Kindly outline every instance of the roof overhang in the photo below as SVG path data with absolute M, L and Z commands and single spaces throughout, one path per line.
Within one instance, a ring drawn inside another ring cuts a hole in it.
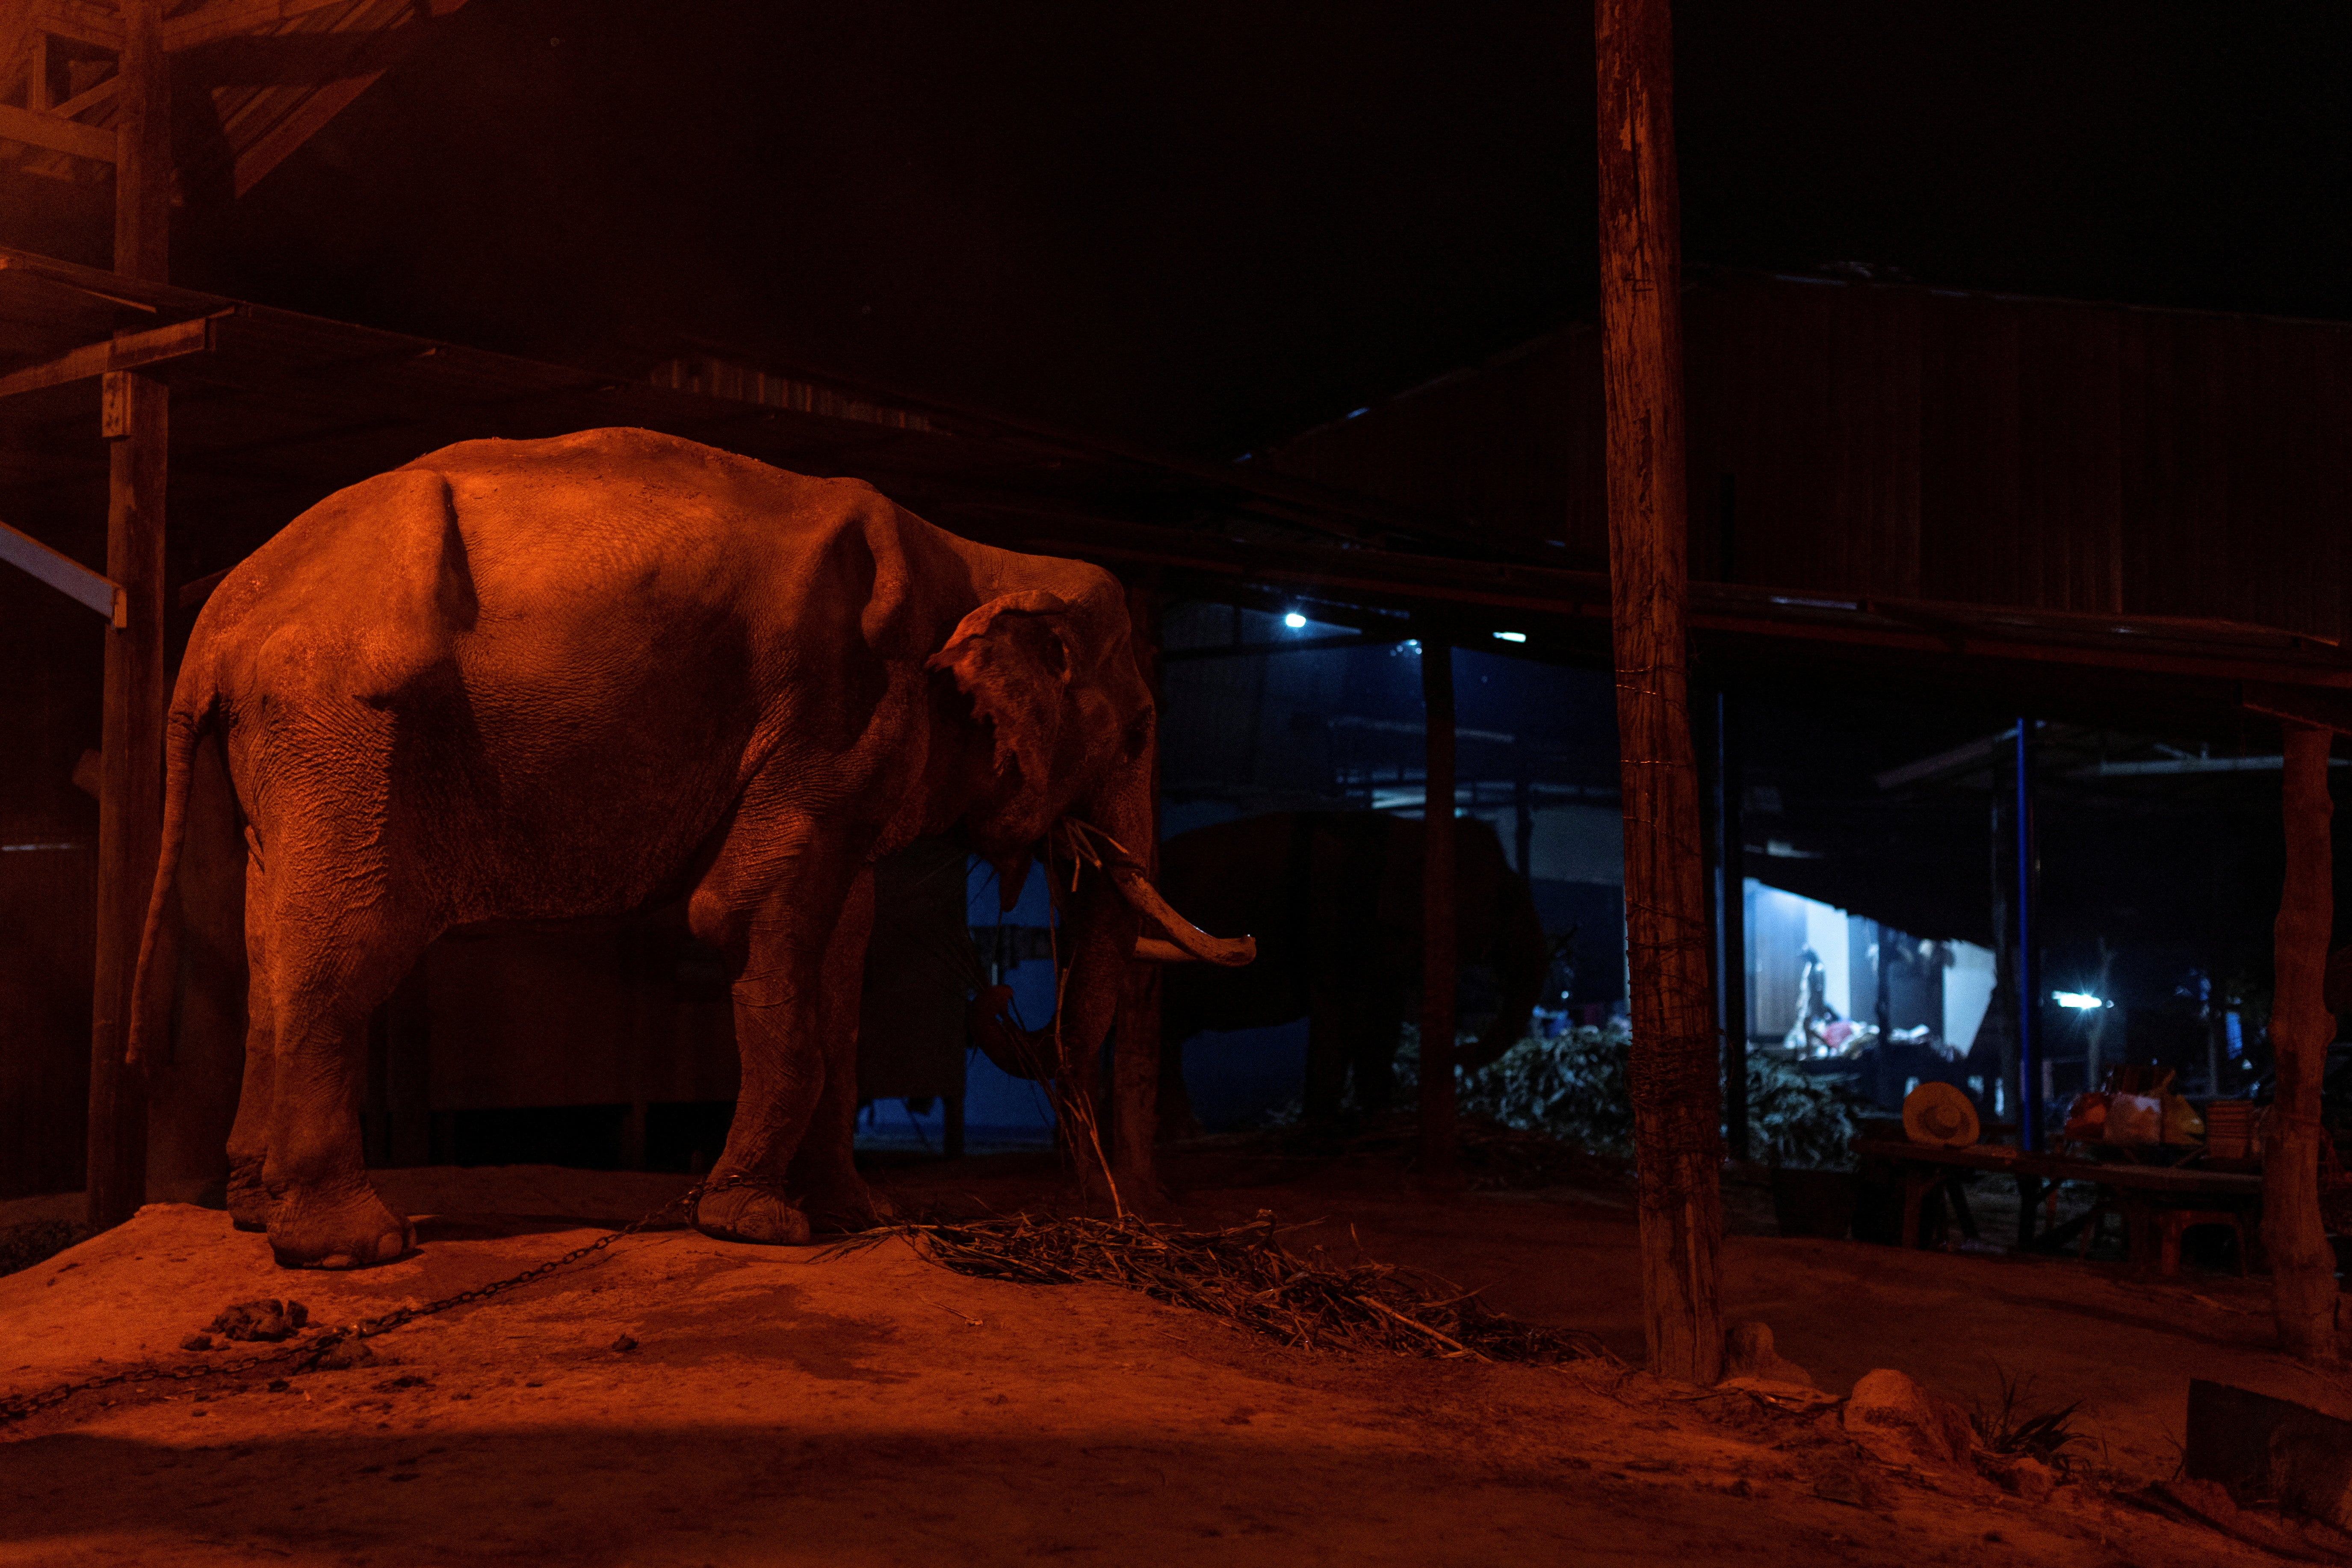
M 0 516 L 37 531 L 43 516 L 86 508 L 106 479 L 99 389 L 105 372 L 137 368 L 171 384 L 173 530 L 199 531 L 204 573 L 228 566 L 318 498 L 450 442 L 489 436 L 526 438 L 605 426 L 645 426 L 801 471 L 861 477 L 945 528 L 1004 546 L 1073 554 L 1206 595 L 1315 602 L 1318 618 L 1345 620 L 1346 606 L 1412 615 L 1417 632 L 1472 641 L 1508 629 L 1527 637 L 1494 651 L 1605 664 L 1611 608 L 1605 574 L 1481 555 L 1472 529 L 1299 479 L 1155 455 L 877 394 L 827 403 L 828 412 L 755 403 L 351 325 L 0 249 Z M 1998 708 L 2189 731 L 2241 722 L 2246 710 L 2352 730 L 2352 655 L 2322 639 L 2240 624 L 1831 596 L 1697 581 L 1688 601 L 1697 673 L 1714 682 L 1821 679 L 1906 689 Z

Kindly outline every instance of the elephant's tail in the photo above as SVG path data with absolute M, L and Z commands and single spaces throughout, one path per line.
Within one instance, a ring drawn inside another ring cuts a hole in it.
M 168 977 L 177 967 L 177 929 L 173 893 L 186 832 L 189 796 L 195 752 L 212 728 L 218 695 L 197 646 L 192 646 L 166 719 L 164 796 L 159 858 L 132 981 L 126 1058 L 136 1062 L 152 1054 L 169 1026 Z

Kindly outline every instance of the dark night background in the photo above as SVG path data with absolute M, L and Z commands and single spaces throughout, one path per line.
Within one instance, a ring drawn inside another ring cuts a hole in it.
M 627 374 L 694 349 L 1213 460 L 1239 458 L 1596 311 L 1591 8 L 1509 2 L 1462 7 L 1148 3 L 784 6 L 743 0 L 473 0 L 241 200 L 196 184 L 175 226 L 174 281 L 275 306 Z M 2352 10 L 2340 6 L 1681 2 L 1675 8 L 1685 266 L 1870 274 L 1938 287 L 2352 320 Z M 2275 774 L 2130 793 L 2054 777 L 2047 785 L 2049 975 L 2074 977 L 2110 930 L 2132 947 L 2117 988 L 2170 1005 L 2191 963 L 2242 991 L 2265 972 L 2277 881 Z M 1748 776 L 1787 800 L 1783 816 L 1751 817 L 1751 836 L 1819 842 L 1949 897 L 1988 925 L 1986 784 L 1892 801 L 1868 775 L 2010 724 L 2011 714 L 1856 707 L 1838 692 L 1799 689 L 1749 710 Z M 106 265 L 103 188 L 20 179 L 0 188 L 0 242 Z M 184 110 L 212 86 L 300 68 L 251 39 L 177 58 Z M 1611 724 L 1549 684 L 1513 689 L 1513 710 L 1577 715 L 1578 766 L 1612 773 Z M 57 697 L 52 753 L 77 754 L 95 667 L 79 698 Z M 1381 711 L 1418 717 L 1409 682 Z
M 1234 457 L 1592 310 L 1594 249 L 1590 13 L 1581 5 L 1081 5 L 782 6 L 475 0 L 239 204 L 194 200 L 174 258 L 179 281 L 277 304 L 531 355 L 625 367 L 693 342 L 1000 413 L 1210 457 Z M 1930 284 L 2339 319 L 2352 312 L 2346 71 L 2352 13 L 2335 5 L 1704 4 L 1677 5 L 1677 99 L 1686 264 L 1793 269 L 1861 262 Z

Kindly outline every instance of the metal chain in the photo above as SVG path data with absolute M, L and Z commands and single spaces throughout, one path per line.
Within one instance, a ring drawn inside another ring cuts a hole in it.
M 687 1192 L 627 1226 L 560 1257 L 504 1279 L 419 1306 L 405 1307 L 327 1331 L 298 1345 L 225 1362 L 164 1365 L 148 1363 L 114 1373 L 0 1400 L 0 1426 L 64 1403 L 74 1394 L 137 1383 L 193 1381 L 209 1376 L 228 1376 L 283 1363 L 296 1374 L 320 1369 L 320 1363 L 341 1346 L 377 1337 L 413 1321 L 468 1303 L 488 1300 L 536 1280 L 632 1237 L 684 1205 L 689 1216 L 701 1197 L 739 1184 L 758 1184 L 761 1179 L 739 1172 L 717 1180 L 699 1182 Z

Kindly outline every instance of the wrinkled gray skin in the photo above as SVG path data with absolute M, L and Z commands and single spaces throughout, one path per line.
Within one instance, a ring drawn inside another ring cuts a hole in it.
M 1017 892 L 1034 848 L 1084 822 L 1123 845 L 1148 840 L 1154 719 L 1117 582 L 1096 567 L 979 546 L 930 527 L 858 481 L 813 479 L 651 432 L 615 428 L 537 442 L 465 442 L 335 494 L 298 519 L 222 582 L 197 622 L 169 713 L 165 842 L 136 994 L 147 1000 L 198 745 L 221 746 L 243 822 L 249 1002 L 244 1085 L 229 1147 L 236 1223 L 267 1230 L 281 1264 L 347 1268 L 400 1256 L 414 1233 L 368 1184 L 358 1133 L 367 1016 L 439 932 L 474 921 L 605 915 L 688 889 L 691 927 L 729 965 L 742 1067 L 740 1104 L 716 1175 L 751 1177 L 703 1198 L 695 1223 L 718 1237 L 797 1243 L 819 1222 L 866 1223 L 874 1205 L 850 1163 L 856 994 L 871 906 L 871 861 L 919 836 L 958 833 Z M 1112 1018 L 1119 971 L 1142 930 L 1236 962 L 1198 931 L 1144 925 L 1132 906 L 1138 878 L 1087 875 L 1071 910 L 1076 949 L 1060 1024 L 1065 1066 L 1091 1060 Z M 143 1000 L 133 1026 L 134 1055 L 156 1040 L 164 1010 Z

